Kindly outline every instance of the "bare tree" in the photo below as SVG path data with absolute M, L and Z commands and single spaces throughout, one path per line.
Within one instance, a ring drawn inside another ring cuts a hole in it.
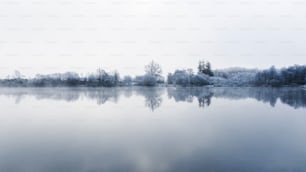
M 161 76 L 162 72 L 162 70 L 161 66 L 153 61 L 152 61 L 147 65 L 145 67 L 145 71 L 147 75 L 151 75 L 152 76 L 157 77 Z

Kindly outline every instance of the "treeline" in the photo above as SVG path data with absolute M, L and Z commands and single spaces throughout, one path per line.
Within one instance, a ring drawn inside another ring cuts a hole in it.
M 2 86 L 25 86 L 32 87 L 30 86 L 37 87 L 58 87 L 65 86 L 69 87 L 76 86 L 86 86 L 99 87 L 97 86 L 104 87 L 111 87 L 118 86 L 119 84 L 119 74 L 116 72 L 111 73 L 107 73 L 106 71 L 100 69 L 99 68 L 95 74 L 91 74 L 85 77 L 82 77 L 77 73 L 72 72 L 60 73 L 44 75 L 35 75 L 37 76 L 31 79 L 27 79 L 19 77 L 15 77 L 10 79 L 4 79 L 0 82 Z
M 73 72 L 60 73 L 45 75 L 37 75 L 33 78 L 28 79 L 23 76 L 17 70 L 13 76 L 0 80 L 0 86 L 41 87 L 69 87 L 78 86 L 101 87 L 130 86 L 152 86 L 163 85 L 186 86 L 202 86 L 211 85 L 219 87 L 222 86 L 236 87 L 251 86 L 270 86 L 274 87 L 285 86 L 291 86 L 306 85 L 306 65 L 295 65 L 290 67 L 279 69 L 272 67 L 266 70 L 249 69 L 239 68 L 232 68 L 221 70 L 213 70 L 210 62 L 200 61 L 197 67 L 197 71 L 195 72 L 191 69 L 178 69 L 173 72 L 168 74 L 166 80 L 162 75 L 162 67 L 153 61 L 145 66 L 145 74 L 140 76 L 132 77 L 128 75 L 121 77 L 118 72 L 108 72 L 102 69 L 98 69 L 95 73 L 89 74 L 85 76 L 81 76 L 77 73 Z
M 15 72 L 14 76 L 9 77 L 5 79 L 0 80 L 0 86 L 15 87 L 13 86 L 28 87 L 65 87 L 63 86 L 70 87 L 78 86 L 101 87 L 129 86 L 135 85 L 144 86 L 155 86 L 158 84 L 164 84 L 165 82 L 162 76 L 162 70 L 160 65 L 153 61 L 145 66 L 145 74 L 141 76 L 137 76 L 134 78 L 128 75 L 121 78 L 118 72 L 108 72 L 102 69 L 97 69 L 95 73 L 89 74 L 86 76 L 81 76 L 77 73 L 73 72 L 59 73 L 45 75 L 37 74 L 34 78 L 28 79 L 23 76 L 20 72 L 16 71 Z
M 237 68 L 233 68 L 222 70 L 212 70 L 210 62 L 205 62 L 201 61 L 199 64 L 197 73 L 194 73 L 192 69 L 177 70 L 173 73 L 169 73 L 167 79 L 167 83 L 170 84 L 185 86 L 201 86 L 205 85 L 222 86 L 251 86 L 269 86 L 273 87 L 288 86 L 297 86 L 306 84 L 306 65 L 296 65 L 280 69 L 276 69 L 273 65 L 270 69 L 264 70 L 251 69 Z
M 177 70 L 173 73 L 174 74 L 170 73 L 168 74 L 167 79 L 167 83 L 170 84 L 185 86 L 201 86 L 210 85 L 211 83 L 209 78 L 214 76 L 214 74 L 211 68 L 211 64 L 209 62 L 201 61 L 200 60 L 198 67 L 198 73 L 194 73 L 193 70 L 194 69 L 189 69 L 183 70 L 185 69 Z
M 284 68 L 280 70 L 277 70 L 273 65 L 270 69 L 261 71 L 256 74 L 255 81 L 255 85 L 260 86 L 287 86 L 302 85 L 306 84 L 306 66 L 300 66 L 297 65 L 286 68 Z

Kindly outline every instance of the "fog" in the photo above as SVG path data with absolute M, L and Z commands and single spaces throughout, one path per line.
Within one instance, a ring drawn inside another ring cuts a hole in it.
M 306 31 L 305 27 L 306 5 L 303 1 L 260 1 L 250 0 L 233 2 L 208 0 L 204 1 L 185 1 L 147 0 L 143 1 L 131 0 L 122 1 L 108 0 L 67 0 L 51 1 L 15 0 L 14 1 L 0 0 L 0 73 L 2 78 L 12 74 L 14 70 L 18 70 L 28 76 L 33 76 L 37 73 L 44 74 L 48 73 L 72 71 L 85 74 L 93 71 L 99 67 L 109 70 L 117 70 L 121 73 L 128 73 L 134 75 L 143 74 L 144 65 L 153 59 L 161 64 L 165 74 L 179 68 L 192 68 L 196 69 L 198 61 L 202 59 L 208 60 L 213 64 L 213 68 L 225 68 L 235 66 L 254 68 L 267 68 L 273 65 L 280 67 L 296 64 L 304 64 L 305 55 Z

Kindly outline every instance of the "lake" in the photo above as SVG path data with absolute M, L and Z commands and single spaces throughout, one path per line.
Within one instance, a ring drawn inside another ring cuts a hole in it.
M 0 172 L 7 172 L 159 172 L 261 172 L 299 172 L 306 171 L 306 91 L 300 88 L 176 88 L 172 87 L 166 88 L 122 87 L 124 88 L 0 88 L 0 139 Z

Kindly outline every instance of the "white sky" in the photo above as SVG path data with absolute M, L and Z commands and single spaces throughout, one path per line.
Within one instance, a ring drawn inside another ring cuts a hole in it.
M 165 75 L 177 68 L 196 68 L 197 62 L 201 59 L 209 60 L 215 68 L 223 68 L 237 66 L 252 68 L 266 68 L 272 65 L 279 67 L 295 64 L 305 64 L 306 58 L 306 0 L 238 0 L 234 1 L 220 0 L 0 0 L 0 77 L 4 77 L 12 73 L 16 69 L 28 76 L 32 76 L 37 73 L 47 73 L 73 71 L 83 73 L 94 72 L 99 66 L 108 70 L 118 70 L 121 75 L 129 74 L 134 75 L 143 73 L 144 65 L 153 59 L 161 64 Z

